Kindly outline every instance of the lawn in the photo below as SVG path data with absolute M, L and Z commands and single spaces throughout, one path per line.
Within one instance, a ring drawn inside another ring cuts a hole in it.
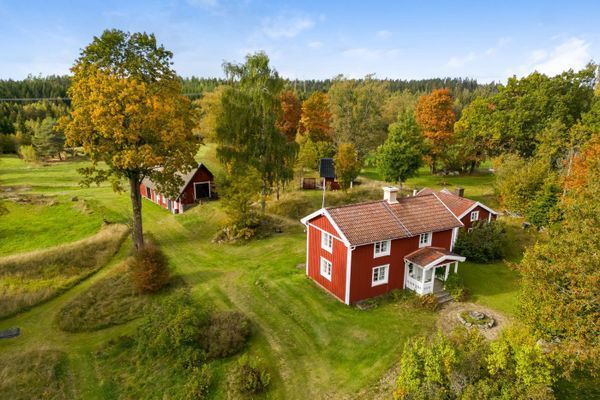
M 404 343 L 410 336 L 432 332 L 437 315 L 409 307 L 401 303 L 385 303 L 366 312 L 343 305 L 306 278 L 303 270 L 295 267 L 305 259 L 305 236 L 300 225 L 291 225 L 281 234 L 245 245 L 217 245 L 210 241 L 226 218 L 218 201 L 199 206 L 182 215 L 173 215 L 145 200 L 143 208 L 145 228 L 166 253 L 176 273 L 190 288 L 192 296 L 209 308 L 241 311 L 251 319 L 254 329 L 248 352 L 264 358 L 273 376 L 273 385 L 267 397 L 295 399 L 316 398 L 347 398 L 376 383 L 395 363 Z M 66 354 L 75 398 L 104 398 L 122 395 L 113 375 L 124 372 L 125 367 L 114 360 L 98 362 L 93 353 L 109 339 L 133 332 L 140 319 L 94 332 L 67 333 L 60 330 L 55 319 L 61 309 L 112 273 L 126 255 L 123 248 L 106 267 L 65 293 L 31 310 L 0 322 L 0 329 L 19 325 L 24 333 L 17 339 L 0 341 L 0 353 L 14 354 L 25 350 L 43 347 Z M 1 185 L 28 186 L 31 193 L 53 193 L 62 196 L 74 195 L 93 204 L 114 219 L 128 220 L 129 206 L 127 194 L 115 194 L 107 186 L 80 189 L 77 184 L 78 176 L 74 171 L 81 163 L 65 163 L 44 167 L 31 167 L 10 156 L 0 161 Z M 483 274 L 485 266 L 468 265 L 463 268 L 469 287 L 482 280 L 489 284 L 475 294 L 475 300 L 505 310 L 511 287 L 503 294 L 494 281 L 508 282 L 500 267 L 494 274 Z M 235 357 L 214 363 L 216 382 L 212 398 L 225 398 L 225 376 Z M 489 192 L 490 175 L 479 175 L 455 182 L 480 195 Z M 205 146 L 198 157 L 219 173 L 213 147 Z M 318 193 L 309 193 L 309 205 L 318 203 Z M 14 215 L 0 220 L 0 229 L 18 216 Z M 166 386 L 159 374 L 148 378 Z M 161 393 L 149 392 L 147 398 L 161 398 Z M 328 201 L 342 201 L 340 194 L 329 197 Z M 84 234 L 84 229 L 74 225 L 74 229 Z M 35 236 L 24 241 L 36 243 Z

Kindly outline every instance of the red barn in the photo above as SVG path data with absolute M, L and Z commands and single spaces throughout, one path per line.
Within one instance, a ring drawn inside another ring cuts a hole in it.
M 184 212 L 191 205 L 204 199 L 209 199 L 215 197 L 214 186 L 214 176 L 204 164 L 200 163 L 197 168 L 193 169 L 188 174 L 179 174 L 184 183 L 179 187 L 178 194 L 175 198 L 169 198 L 158 192 L 155 184 L 151 180 L 147 178 L 143 180 L 140 186 L 141 195 L 175 214 Z
M 457 189 L 456 193 L 453 193 L 446 189 L 435 191 L 429 188 L 425 188 L 415 194 L 416 196 L 429 195 L 433 194 L 439 198 L 448 208 L 463 224 L 465 229 L 470 230 L 473 224 L 479 221 L 491 221 L 496 220 L 498 213 L 481 203 L 464 197 L 464 189 L 460 188 Z
M 385 187 L 384 199 L 379 201 L 321 209 L 300 220 L 306 226 L 307 238 L 306 275 L 312 279 L 344 303 L 349 304 L 386 293 L 394 289 L 411 289 L 420 294 L 433 293 L 443 288 L 442 282 L 452 270 L 457 271 L 458 262 L 466 259 L 452 252 L 458 231 L 463 225 L 438 197 L 432 194 L 397 199 L 397 188 Z

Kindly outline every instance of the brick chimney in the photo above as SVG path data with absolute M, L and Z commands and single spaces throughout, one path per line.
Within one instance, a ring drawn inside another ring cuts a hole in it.
M 397 187 L 383 187 L 384 195 L 384 199 L 387 203 L 392 204 L 398 203 L 397 197 L 398 189 Z
M 455 194 L 460 197 L 464 197 L 464 188 L 458 187 L 455 190 Z

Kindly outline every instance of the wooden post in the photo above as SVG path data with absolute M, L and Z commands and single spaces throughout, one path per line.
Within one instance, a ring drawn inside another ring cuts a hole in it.
M 446 263 L 445 276 L 444 281 L 447 281 L 449 273 L 450 265 L 450 263 L 448 263 L 447 265 Z

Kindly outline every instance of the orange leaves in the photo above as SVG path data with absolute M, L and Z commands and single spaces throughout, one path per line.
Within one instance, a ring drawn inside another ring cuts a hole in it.
M 567 190 L 577 190 L 586 185 L 593 175 L 592 172 L 593 168 L 600 169 L 600 134 L 596 133 L 590 140 L 583 149 L 581 153 L 573 158 L 571 169 L 569 174 L 565 178 L 564 185 Z
M 321 92 L 314 92 L 308 99 L 303 102 L 302 107 L 302 115 L 300 121 L 300 131 L 301 133 L 309 136 L 313 142 L 326 141 L 331 141 L 331 127 L 332 115 L 330 111 L 328 98 L 326 94 Z
M 289 90 L 281 91 L 280 98 L 282 113 L 276 124 L 277 128 L 288 138 L 288 141 L 294 141 L 298 129 L 301 116 L 301 103 L 296 96 L 293 91 Z
M 416 105 L 415 116 L 423 134 L 430 146 L 430 154 L 433 161 L 444 152 L 445 148 L 451 141 L 453 133 L 453 129 L 456 118 L 453 108 L 453 99 L 448 89 L 439 89 L 433 91 L 428 95 L 424 95 L 420 97 Z

